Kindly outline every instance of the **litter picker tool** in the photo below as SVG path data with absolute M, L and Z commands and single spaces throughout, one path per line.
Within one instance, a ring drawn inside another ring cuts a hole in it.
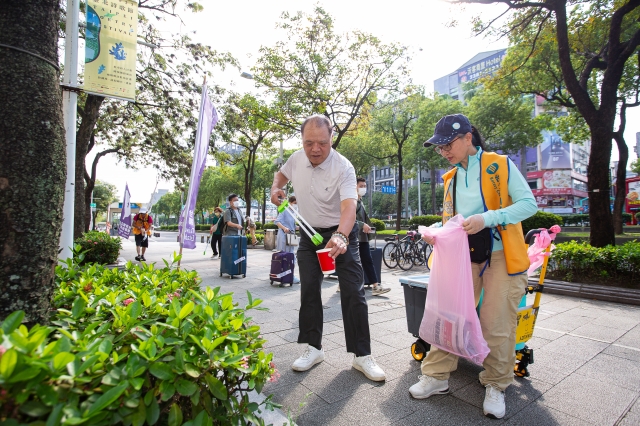
M 288 200 L 282 200 L 281 204 L 277 208 L 278 212 L 281 213 L 286 210 L 296 218 L 301 228 L 309 237 L 313 243 L 317 246 L 322 244 L 323 240 L 322 236 L 315 231 L 313 227 L 309 225 L 303 217 L 294 209 L 289 205 Z

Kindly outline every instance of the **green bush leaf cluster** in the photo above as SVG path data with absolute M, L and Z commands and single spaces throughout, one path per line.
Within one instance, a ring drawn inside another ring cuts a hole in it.
M 240 308 L 229 293 L 221 293 L 219 288 L 199 289 L 200 280 L 196 272 L 175 269 L 167 261 L 164 268 L 128 263 L 124 270 L 109 270 L 98 264 L 81 266 L 69 260 L 65 266 L 56 267 L 56 286 L 53 302 L 54 310 L 50 326 L 36 325 L 30 328 L 20 324 L 25 313 L 17 311 L 8 316 L 0 327 L 0 423 L 7 425 L 31 424 L 36 425 L 143 425 L 166 424 L 173 425 L 264 424 L 257 414 L 260 407 L 274 408 L 269 398 L 259 405 L 248 401 L 247 392 L 254 389 L 259 392 L 275 372 L 271 354 L 265 354 L 259 327 L 251 323 L 246 311 L 259 307 L 261 301 L 247 292 L 247 305 Z
M 267 229 L 278 229 L 277 225 L 273 222 L 266 222 L 262 227 L 262 229 L 266 230 Z
M 98 231 L 90 231 L 85 233 L 79 238 L 74 241 L 74 255 L 80 264 L 94 263 L 105 264 L 116 264 L 119 253 L 122 248 L 122 240 L 118 237 L 110 237 L 107 233 Z M 76 256 L 81 253 L 81 256 Z
M 546 212 L 541 211 L 537 211 L 534 215 L 522 221 L 522 225 L 524 236 L 532 229 L 543 228 L 548 229 L 555 225 L 563 226 L 564 222 L 562 217 L 558 215 Z
M 640 243 L 633 241 L 620 246 L 608 246 L 601 248 L 593 247 L 585 242 L 571 241 L 557 244 L 549 260 L 548 271 L 556 277 L 570 281 L 588 281 L 597 280 L 603 282 L 615 282 L 620 285 L 628 287 L 636 287 L 640 285 Z
M 383 231 L 387 228 L 386 227 L 385 223 L 381 220 L 373 218 L 370 218 L 371 226 L 375 227 L 377 233 L 378 232 Z
M 412 226 L 418 226 L 420 225 L 425 226 L 429 226 L 435 223 L 442 223 L 442 217 L 438 215 L 423 215 L 421 216 L 415 216 L 409 220 L 409 224 Z

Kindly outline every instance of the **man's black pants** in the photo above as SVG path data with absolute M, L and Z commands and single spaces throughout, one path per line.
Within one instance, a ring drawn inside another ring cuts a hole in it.
M 347 251 L 336 258 L 336 271 L 339 281 L 343 320 L 347 352 L 355 353 L 357 357 L 371 354 L 367 303 L 365 298 L 363 272 L 360 258 L 356 224 L 349 235 L 349 245 Z M 301 304 L 299 316 L 299 332 L 298 343 L 305 343 L 320 347 L 322 341 L 323 327 L 323 312 L 321 290 L 322 283 L 324 278 L 317 257 L 316 250 L 323 248 L 330 238 L 334 230 L 318 231 L 325 241 L 319 246 L 315 246 L 306 233 L 301 232 L 301 238 L 297 254 L 301 285 Z

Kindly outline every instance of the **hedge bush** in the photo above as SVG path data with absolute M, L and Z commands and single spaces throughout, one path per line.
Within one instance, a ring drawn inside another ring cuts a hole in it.
M 85 233 L 79 238 L 74 241 L 75 245 L 80 247 L 74 252 L 78 253 L 82 252 L 83 256 L 80 258 L 77 257 L 77 261 L 82 264 L 92 263 L 107 264 L 116 264 L 119 253 L 122 248 L 122 240 L 118 237 L 110 237 L 107 233 L 99 231 L 90 231 Z
M 377 233 L 378 232 L 383 231 L 387 228 L 386 227 L 385 223 L 381 220 L 373 218 L 370 218 L 371 226 L 375 227 Z
M 442 222 L 442 217 L 438 215 L 424 215 L 420 216 L 415 216 L 409 221 L 410 225 L 415 226 L 421 225 L 424 226 L 429 226 L 435 223 Z
M 259 327 L 251 323 L 246 311 L 257 307 L 261 302 L 247 293 L 248 304 L 243 309 L 234 304 L 231 293 L 222 294 L 219 288 L 199 290 L 200 280 L 196 272 L 175 269 L 165 260 L 165 268 L 128 263 L 124 271 L 106 269 L 99 265 L 81 266 L 69 259 L 65 266 L 57 266 L 53 302 L 55 309 L 50 326 L 36 325 L 30 328 L 20 324 L 24 316 L 22 310 L 10 314 L 0 326 L 0 420 L 3 425 L 114 425 L 161 425 L 265 424 L 256 416 L 261 408 L 274 408 L 269 397 L 261 404 L 249 402 L 247 392 L 254 389 L 259 392 L 267 381 L 277 375 L 270 354 L 265 354 Z
M 620 246 L 608 246 L 601 248 L 593 247 L 586 242 L 569 241 L 557 244 L 550 258 L 548 271 L 556 277 L 569 281 L 588 281 L 614 282 L 620 286 L 640 286 L 640 244 L 635 241 L 626 243 Z
M 273 222 L 268 222 L 263 225 L 262 229 L 266 230 L 267 229 L 278 229 L 277 225 Z
M 261 230 L 263 226 L 263 223 L 259 221 L 256 221 L 255 224 L 256 224 L 256 228 L 257 230 Z
M 523 233 L 526 235 L 529 230 L 533 229 L 544 228 L 548 229 L 555 225 L 563 226 L 564 222 L 562 217 L 558 215 L 541 211 L 537 211 L 534 215 L 522 221 Z

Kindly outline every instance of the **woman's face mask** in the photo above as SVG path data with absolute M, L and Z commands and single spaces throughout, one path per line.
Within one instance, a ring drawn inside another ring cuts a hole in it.
M 298 209 L 297 203 L 295 204 L 291 204 L 291 206 L 296 212 Z
M 219 217 L 220 216 L 220 212 L 215 212 L 215 216 Z

